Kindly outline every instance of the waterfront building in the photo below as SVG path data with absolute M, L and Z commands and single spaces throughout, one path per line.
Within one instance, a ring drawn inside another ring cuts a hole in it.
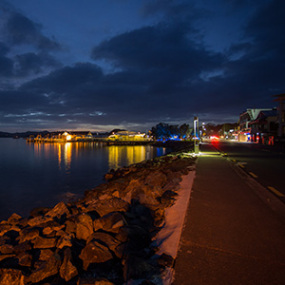
M 238 141 L 245 142 L 249 141 L 256 142 L 266 144 L 273 144 L 275 138 L 277 134 L 277 110 L 274 108 L 265 108 L 259 109 L 248 109 L 244 112 L 240 114 L 239 125 L 239 130 Z
M 278 113 L 278 137 L 280 138 L 284 138 L 285 136 L 285 93 L 283 94 L 276 95 L 272 96 L 275 97 L 274 101 L 279 103 L 279 105 L 277 109 Z
M 148 139 L 145 133 L 136 132 L 128 131 L 118 131 L 120 132 L 112 133 L 112 134 L 108 136 L 108 140 L 121 141 L 147 141 Z

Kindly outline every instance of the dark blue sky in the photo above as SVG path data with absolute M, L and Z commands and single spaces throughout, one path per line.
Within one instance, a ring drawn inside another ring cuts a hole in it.
M 285 93 L 285 16 L 285 2 L 281 0 L 126 0 L 0 0 L 0 131 L 55 130 L 64 129 L 73 130 L 80 129 L 97 131 L 110 130 L 116 127 L 143 131 L 160 122 L 172 124 L 192 123 L 193 117 L 198 115 L 201 121 L 218 123 L 223 122 L 236 122 L 240 113 L 247 108 L 275 107 L 271 95 Z

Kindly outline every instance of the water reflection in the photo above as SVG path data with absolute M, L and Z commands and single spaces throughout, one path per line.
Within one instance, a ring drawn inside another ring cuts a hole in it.
M 154 148 L 150 146 L 107 146 L 101 143 L 86 142 L 68 143 L 39 143 L 31 144 L 21 140 L 5 139 L 0 139 L 0 220 L 6 218 L 14 212 L 27 216 L 31 208 L 38 207 L 52 206 L 62 200 L 66 195 L 82 195 L 85 190 L 94 188 L 104 181 L 104 175 L 112 168 L 117 168 L 131 164 L 136 163 L 162 155 L 166 153 L 166 149 L 160 148 Z
M 33 146 L 34 152 L 37 158 L 42 159 L 43 157 L 47 158 L 53 157 L 57 157 L 57 164 L 59 170 L 63 170 L 67 173 L 70 171 L 73 158 L 75 160 L 81 150 L 81 153 L 83 149 L 89 149 L 98 150 L 102 147 L 108 154 L 108 163 L 109 169 L 116 169 L 120 167 L 140 162 L 146 160 L 151 159 L 154 157 L 164 155 L 166 154 L 166 148 L 154 148 L 150 146 L 106 146 L 100 143 L 67 142 L 69 143 L 55 143 L 51 144 L 35 143 L 29 147 Z
M 150 159 L 158 155 L 159 151 L 159 156 L 166 154 L 166 149 L 164 148 L 154 149 L 153 147 L 149 146 L 110 146 L 108 147 L 109 159 L 109 169 L 116 169 L 123 166 L 129 165 Z M 125 162 L 125 165 L 122 165 L 122 162 Z M 157 153 L 154 153 L 155 150 Z

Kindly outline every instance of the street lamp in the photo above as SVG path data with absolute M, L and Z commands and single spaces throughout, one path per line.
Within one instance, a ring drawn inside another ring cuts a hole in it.
M 194 119 L 194 153 L 197 154 L 199 153 L 199 130 L 198 121 L 198 117 L 195 116 Z

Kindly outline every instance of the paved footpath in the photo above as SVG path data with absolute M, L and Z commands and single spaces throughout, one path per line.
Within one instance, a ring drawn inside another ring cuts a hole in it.
M 190 200 L 185 220 L 175 267 L 174 285 L 181 285 L 185 284 L 194 285 L 217 285 L 221 284 L 226 285 L 247 284 L 262 285 L 285 284 L 285 204 L 282 203 L 270 193 L 261 187 L 251 178 L 231 162 L 217 153 L 209 146 L 202 146 L 202 151 L 211 151 L 206 155 L 198 157 L 196 177 L 192 188 Z

